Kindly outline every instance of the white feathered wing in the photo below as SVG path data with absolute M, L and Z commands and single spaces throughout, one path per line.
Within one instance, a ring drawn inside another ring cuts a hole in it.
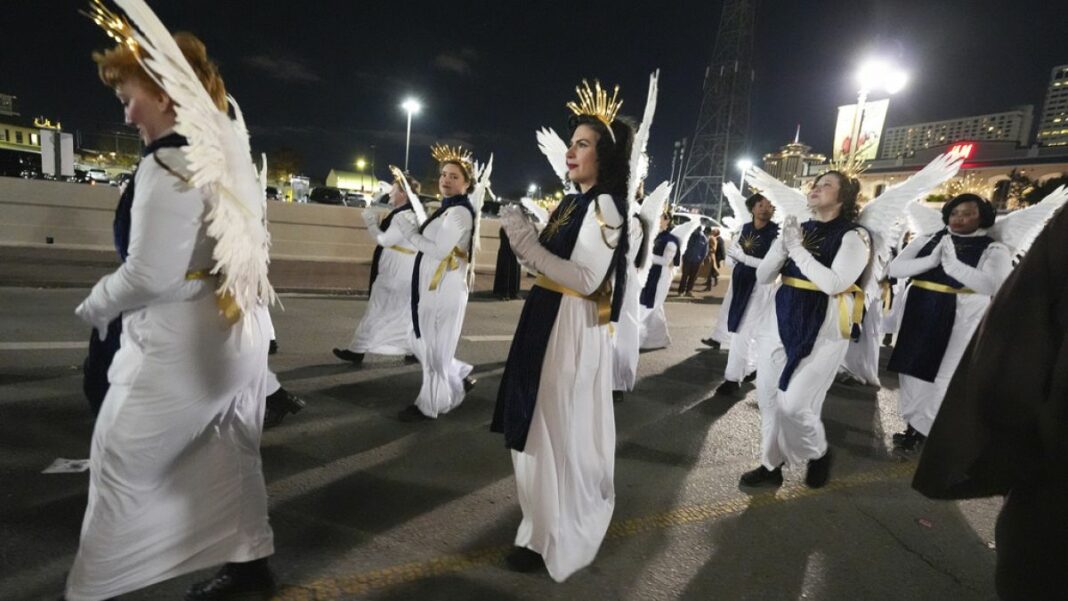
M 638 256 L 644 257 L 644 261 L 638 268 L 640 286 L 643 286 L 651 264 L 649 258 L 654 239 L 659 229 L 660 220 L 673 188 L 673 184 L 666 181 L 658 186 L 652 193 L 646 195 L 637 213 L 647 235 L 644 236 L 641 249 Z
M 556 173 L 562 184 L 566 193 L 572 193 L 576 190 L 573 185 L 568 179 L 568 170 L 566 162 L 566 155 L 568 148 L 567 143 L 551 128 L 544 127 L 536 132 L 539 149 L 546 157 L 552 169 Z
M 642 161 L 645 155 L 657 102 L 659 70 L 655 70 L 650 76 L 646 103 L 642 120 L 634 137 L 629 163 L 630 171 L 626 200 L 626 207 L 636 200 L 638 187 L 645 177 L 648 166 L 647 161 Z
M 738 189 L 732 182 L 727 182 L 722 185 L 722 193 L 727 199 L 734 216 L 723 217 L 723 224 L 732 232 L 736 234 L 741 231 L 743 225 L 752 221 L 752 215 L 749 211 L 746 205 L 746 199 Z
M 1068 186 L 1060 186 L 1037 203 L 1029 207 L 1009 213 L 997 221 L 987 232 L 994 239 L 1010 247 L 1013 255 L 1022 255 L 1027 251 L 1054 213 L 1068 201 Z

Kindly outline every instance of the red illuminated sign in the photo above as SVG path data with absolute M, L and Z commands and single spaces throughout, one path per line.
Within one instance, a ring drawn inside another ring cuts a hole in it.
M 954 145 L 948 150 L 947 154 L 952 157 L 960 158 L 965 160 L 970 158 L 977 146 L 973 143 L 960 143 Z

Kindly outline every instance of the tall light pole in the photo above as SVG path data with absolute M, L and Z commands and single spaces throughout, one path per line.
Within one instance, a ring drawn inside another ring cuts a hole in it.
M 854 163 L 859 144 L 860 130 L 862 126 L 864 107 L 869 93 L 876 90 L 882 90 L 892 95 L 903 89 L 908 79 L 907 73 L 900 69 L 882 60 L 874 59 L 863 63 L 856 77 L 860 85 L 856 109 L 853 116 L 850 137 L 849 165 Z
M 407 114 L 407 126 L 404 171 L 408 173 L 409 155 L 412 118 L 413 114 L 418 114 L 421 110 L 422 106 L 420 102 L 413 98 L 408 98 L 401 104 L 401 108 L 405 110 Z

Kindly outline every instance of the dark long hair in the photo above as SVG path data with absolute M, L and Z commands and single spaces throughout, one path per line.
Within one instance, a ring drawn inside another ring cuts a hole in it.
M 969 193 L 964 193 L 954 197 L 941 208 L 943 223 L 948 225 L 950 215 L 955 207 L 968 202 L 974 202 L 977 206 L 980 217 L 979 228 L 988 228 L 994 225 L 996 218 L 996 213 L 992 205 L 983 198 L 975 194 Z
M 626 259 L 629 249 L 629 225 L 630 217 L 626 199 L 628 183 L 631 174 L 629 162 L 634 139 L 635 129 L 633 124 L 627 117 L 617 116 L 611 124 L 611 134 L 605 124 L 595 117 L 587 115 L 573 115 L 569 121 L 569 140 L 579 125 L 587 125 L 600 135 L 596 146 L 598 169 L 597 188 L 610 195 L 617 210 L 622 219 L 619 241 L 615 250 L 611 267 L 606 277 L 614 277 L 611 321 L 617 321 L 621 310 L 627 270 Z
M 830 170 L 817 177 L 814 184 L 819 182 L 822 178 L 828 175 L 835 175 L 839 181 L 840 187 L 838 195 L 838 201 L 842 204 L 840 216 L 850 221 L 855 222 L 858 217 L 860 208 L 858 205 L 858 199 L 860 191 L 860 182 L 855 178 L 850 177 L 840 171 L 834 170 Z

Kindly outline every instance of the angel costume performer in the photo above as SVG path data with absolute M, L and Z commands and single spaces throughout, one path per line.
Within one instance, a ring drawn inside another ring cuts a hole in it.
M 679 238 L 672 231 L 664 230 L 657 235 L 653 242 L 652 252 L 648 258 L 651 265 L 640 298 L 640 348 L 645 349 L 667 348 L 671 344 L 664 304 L 672 286 L 675 269 L 680 263 L 682 245 Z
M 516 570 L 527 571 L 511 558 L 537 554 L 554 580 L 560 582 L 593 561 L 610 523 L 615 503 L 614 478 L 615 428 L 613 402 L 613 348 L 608 323 L 620 315 L 625 285 L 630 220 L 622 189 L 616 198 L 596 181 L 582 192 L 565 196 L 540 235 L 518 210 L 507 208 L 501 218 L 518 258 L 540 274 L 525 302 L 502 379 L 491 429 L 503 433 L 512 458 L 522 518 L 509 562 Z M 581 106 L 571 103 L 574 153 L 582 155 L 582 164 L 606 170 L 608 165 L 626 164 L 634 135 L 626 123 L 614 119 L 615 103 L 596 82 L 596 91 L 580 87 Z M 596 156 L 588 143 L 590 132 L 600 133 Z M 612 108 L 607 117 L 597 106 Z
M 179 575 L 227 562 L 250 562 L 273 554 L 273 535 L 267 519 L 267 500 L 259 449 L 265 397 L 269 319 L 264 303 L 274 296 L 267 279 L 267 238 L 263 187 L 251 163 L 247 135 L 239 110 L 235 123 L 221 110 L 224 99 L 210 97 L 182 52 L 204 46 L 187 33 L 174 39 L 142 1 L 124 0 L 119 3 L 142 32 L 137 32 L 122 18 L 101 12 L 125 44 L 96 57 L 106 84 L 125 86 L 130 78 L 115 81 L 105 65 L 123 52 L 136 52 L 137 60 L 175 101 L 178 133 L 190 137 L 188 141 L 167 132 L 151 141 L 135 177 L 127 261 L 99 281 L 75 312 L 89 323 L 102 327 L 121 312 L 123 323 L 120 348 L 108 372 L 110 386 L 94 429 L 90 454 L 90 484 L 79 548 L 67 580 L 66 600 L 93 601 L 114 597 Z
M 904 310 L 896 344 L 887 368 L 900 374 L 899 402 L 901 414 L 907 425 L 906 432 L 895 436 L 895 445 L 909 449 L 926 438 L 966 347 L 992 298 L 1012 270 L 1012 252 L 1003 240 L 1022 253 L 1047 219 L 1066 200 L 1062 189 L 1032 207 L 1012 213 L 995 223 L 994 210 L 986 200 L 969 192 L 955 197 L 942 208 L 942 223 L 936 210 L 918 208 L 912 211 L 918 224 L 927 221 L 936 227 L 947 224 L 931 234 L 931 225 L 908 245 L 890 265 L 890 276 L 910 279 L 904 298 Z M 979 228 L 967 233 L 954 231 L 957 206 L 966 211 L 969 205 L 974 205 Z

